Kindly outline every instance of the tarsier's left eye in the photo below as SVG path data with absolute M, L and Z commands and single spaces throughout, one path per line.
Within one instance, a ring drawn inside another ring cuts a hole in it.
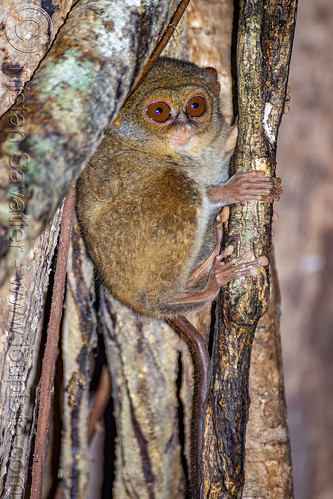
M 186 106 L 186 113 L 190 116 L 194 117 L 198 117 L 204 114 L 207 108 L 205 99 L 201 96 L 195 96 L 191 98 L 190 98 Z

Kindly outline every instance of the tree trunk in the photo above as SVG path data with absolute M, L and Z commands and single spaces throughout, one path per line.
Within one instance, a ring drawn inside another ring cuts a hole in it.
M 62 344 L 63 382 L 61 413 L 64 434 L 58 474 L 62 478 L 56 497 L 84 497 L 88 481 L 87 428 L 89 387 L 97 321 L 103 334 L 111 372 L 117 430 L 116 449 L 117 458 L 114 497 L 184 497 L 186 464 L 191 409 L 192 377 L 191 363 L 186 346 L 171 329 L 161 322 L 139 318 L 102 290 L 97 318 L 93 304 L 95 297 L 92 270 L 76 228 L 74 232 L 69 264 Z M 21 494 L 26 488 L 36 415 L 34 393 L 40 370 L 40 347 L 46 291 L 51 260 L 57 238 L 59 218 L 57 213 L 52 224 L 39 238 L 30 257 L 26 259 L 17 274 L 2 289 L 3 314 L 2 318 L 1 405 L 1 427 L 5 430 L 1 445 L 2 494 Z M 33 97 L 26 97 L 27 89 L 22 93 L 15 113 L 6 113 L 9 130 L 21 131 L 19 113 L 24 113 L 24 134 L 45 137 L 40 145 L 32 145 L 35 162 L 41 156 L 41 175 L 47 177 L 51 190 L 45 188 L 45 180 L 31 178 L 28 156 L 17 140 L 19 150 L 10 151 L 12 160 L 17 153 L 23 159 L 12 171 L 11 194 L 18 221 L 16 228 L 27 231 L 24 248 L 3 246 L 3 276 L 9 275 L 7 270 L 21 262 L 21 256 L 45 225 L 84 162 L 98 143 L 101 129 L 120 107 L 133 80 L 139 73 L 179 2 L 154 2 L 156 17 L 142 14 L 150 28 L 135 29 L 140 62 L 133 59 L 119 83 L 119 68 L 115 66 L 116 80 L 109 80 L 105 94 L 108 110 L 96 108 L 92 115 L 105 117 L 87 131 L 76 121 L 83 116 L 75 111 L 69 127 L 78 126 L 78 133 L 89 133 L 89 147 L 75 149 L 69 165 L 66 158 L 58 163 L 64 143 L 57 133 L 57 150 L 52 147 L 53 158 L 40 146 L 46 144 L 50 121 L 44 122 L 42 106 L 29 104 Z M 290 458 L 284 399 L 278 321 L 278 287 L 272 259 L 271 270 L 274 277 L 269 310 L 259 323 L 255 339 L 250 386 L 252 401 L 248 431 L 245 497 L 292 497 Z M 243 96 L 240 102 L 240 128 L 244 143 L 239 150 L 236 168 L 243 168 L 244 158 L 256 167 L 258 152 L 261 159 L 260 167 L 269 169 L 274 163 L 275 145 L 279 115 L 283 107 L 286 72 L 273 88 L 269 85 L 276 80 L 275 68 L 287 68 L 291 39 L 286 43 L 287 55 L 278 44 L 270 53 L 270 44 L 264 45 L 265 59 L 274 61 L 272 75 L 265 72 L 252 88 L 256 96 L 257 111 L 242 110 Z M 192 1 L 189 13 L 189 58 L 200 65 L 217 67 L 220 72 L 225 115 L 232 120 L 230 53 L 233 7 L 230 0 L 217 3 Z M 218 426 L 230 410 L 230 400 L 222 403 L 223 412 L 207 417 L 204 450 L 204 490 L 210 489 L 210 497 L 230 497 L 221 487 L 231 480 L 236 492 L 231 497 L 238 497 L 243 486 L 244 428 L 248 406 L 245 375 L 235 402 L 241 405 L 239 443 L 232 445 L 222 458 L 223 475 L 214 476 L 205 471 L 210 464 L 216 471 L 220 458 L 207 432 L 212 422 Z M 12 19 L 21 21 L 22 11 L 12 16 L 6 2 L 5 19 L 7 47 L 9 64 L 2 66 L 6 78 L 3 88 L 11 83 L 7 107 L 19 93 L 51 40 L 44 37 L 34 56 L 11 38 Z M 86 48 L 80 15 L 74 10 L 37 76 L 47 86 L 58 63 L 64 60 L 65 42 L 71 46 L 71 31 L 79 22 L 83 52 L 89 61 L 90 47 Z M 262 240 L 253 228 L 253 220 L 260 216 L 265 238 L 269 240 L 267 213 L 252 206 L 245 214 L 250 215 L 247 232 L 239 230 L 241 212 L 233 211 L 229 224 L 229 235 L 240 252 L 250 243 L 259 253 Z M 250 350 L 261 295 L 265 297 L 259 308 L 266 308 L 267 284 L 263 275 L 261 284 L 253 288 L 254 300 L 244 297 L 244 309 L 251 318 L 244 321 L 247 328 L 243 343 L 247 346 L 245 367 L 249 368 Z M 265 141 L 264 153 L 255 145 L 247 154 L 248 138 L 253 140 L 257 132 L 248 124 L 265 101 L 266 130 L 276 135 L 267 150 L 267 136 L 260 134 Z M 53 37 L 72 3 L 63 1 L 62 10 L 50 9 L 39 26 Z M 184 58 L 185 20 L 175 30 L 175 40 L 167 47 L 165 54 Z M 215 381 L 220 384 L 230 373 L 215 350 L 213 354 Z M 265 37 L 276 36 L 276 28 L 269 27 L 276 4 L 273 0 L 264 15 Z M 207 335 L 211 311 L 207 310 L 190 319 Z M 225 317 L 232 316 L 225 308 L 230 296 L 238 296 L 241 288 L 238 283 L 227 291 L 223 304 Z M 69 109 L 61 104 L 52 127 L 67 121 Z M 48 480 L 43 497 L 52 487 L 52 455 L 49 455 Z M 5 235 L 11 219 L 3 219 L 1 236 Z M 221 400 L 221 393 L 212 391 L 211 400 L 215 404 Z M 227 342 L 222 336 L 214 342 L 225 350 Z M 89 90 L 82 100 L 76 95 L 78 105 L 84 105 L 90 95 Z M 261 48 L 255 47 L 250 54 L 260 58 Z M 229 437 L 226 431 L 218 440 L 225 445 Z M 185 450 L 181 441 L 182 426 L 186 433 Z M 234 321 L 240 329 L 239 311 L 235 311 Z M 257 305 L 254 315 L 247 306 L 255 301 Z M 29 195 L 22 188 L 31 179 Z M 96 71 L 98 82 L 107 79 Z M 45 106 L 49 111 L 54 103 L 47 100 Z M 28 206 L 28 217 L 24 218 L 25 211 L 22 202 Z M 104 23 L 107 34 L 114 27 Z M 240 348 L 232 345 L 237 359 Z M 50 181 L 46 170 L 55 172 Z M 291 12 L 285 21 L 293 24 Z M 28 70 L 23 74 L 18 62 Z M 121 95 L 115 96 L 117 83 Z M 180 373 L 184 381 L 179 388 Z M 24 56 L 18 61 L 17 51 Z M 223 320 L 222 332 L 228 321 Z M 148 43 L 151 31 L 155 35 Z

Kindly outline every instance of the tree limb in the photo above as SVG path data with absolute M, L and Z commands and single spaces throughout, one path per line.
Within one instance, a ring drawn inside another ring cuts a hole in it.
M 244 482 L 244 461 L 245 435 L 249 404 L 248 381 L 252 343 L 257 322 L 267 309 L 269 297 L 269 283 L 267 271 L 263 270 L 259 277 L 232 281 L 220 294 L 217 323 L 219 332 L 213 344 L 211 389 L 206 412 L 202 474 L 205 481 L 202 490 L 204 498 L 209 493 L 211 497 L 235 498 L 241 496 Z M 284 103 L 296 13 L 296 0 L 284 1 L 242 0 L 240 4 L 237 55 L 239 123 L 239 139 L 235 155 L 234 172 L 241 172 L 254 169 L 259 169 L 273 175 L 275 168 L 276 138 Z M 238 255 L 252 248 L 257 257 L 262 254 L 269 256 L 271 240 L 271 206 L 253 201 L 232 206 L 227 233 L 224 239 L 224 245 L 233 244 Z
M 131 87 L 143 69 L 179 4 L 180 0 L 150 0 L 138 6 L 136 2 L 117 0 L 80 0 L 71 11 L 66 22 L 60 30 L 52 47 L 42 62 L 30 83 L 26 86 L 18 107 L 25 107 L 24 120 L 17 115 L 14 120 L 9 111 L 1 118 L 0 148 L 2 157 L 0 161 L 1 182 L 0 207 L 0 243 L 2 262 L 0 273 L 0 284 L 23 259 L 49 221 L 62 200 L 101 140 L 103 130 L 118 113 Z M 30 222 L 30 230 L 22 233 L 10 226 L 8 205 L 14 198 L 18 209 Z M 15 171 L 14 180 L 8 183 L 8 166 Z

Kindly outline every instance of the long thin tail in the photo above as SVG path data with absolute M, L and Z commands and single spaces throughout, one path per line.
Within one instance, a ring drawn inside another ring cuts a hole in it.
M 201 452 L 203 440 L 204 405 L 207 397 L 210 362 L 208 351 L 204 340 L 202 336 L 197 330 L 184 316 L 179 315 L 170 317 L 166 321 L 175 329 L 182 334 L 189 346 L 194 367 L 194 385 L 192 409 L 191 436 L 191 452 L 190 475 L 190 484 L 188 496 L 192 498 L 199 498 L 200 490 L 200 470 Z

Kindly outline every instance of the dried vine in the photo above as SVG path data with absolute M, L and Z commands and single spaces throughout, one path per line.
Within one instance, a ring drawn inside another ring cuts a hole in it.
M 52 304 L 47 333 L 47 340 L 43 359 L 39 390 L 39 401 L 38 418 L 33 462 L 32 475 L 31 498 L 38 499 L 42 497 L 43 478 L 47 438 L 51 406 L 51 396 L 53 383 L 56 358 L 60 331 L 60 325 L 62 314 L 67 265 L 67 260 L 74 219 L 75 195 L 75 189 L 73 186 L 69 192 L 64 203 L 61 223 L 59 248 L 52 299 Z

